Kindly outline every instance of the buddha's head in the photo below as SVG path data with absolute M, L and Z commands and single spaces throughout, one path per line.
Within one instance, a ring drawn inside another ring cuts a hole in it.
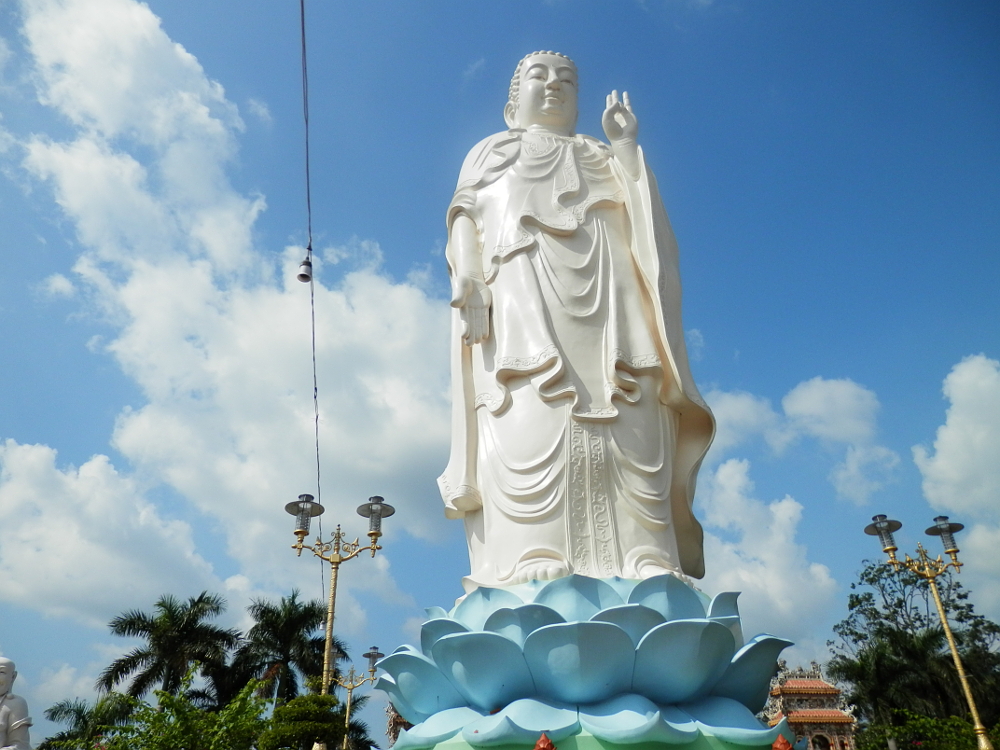
M 9 692 L 14 680 L 17 675 L 16 668 L 14 662 L 6 658 L 0 657 L 0 698 Z
M 507 127 L 547 131 L 562 135 L 574 135 L 578 113 L 577 96 L 578 79 L 576 65 L 571 59 L 562 54 L 550 51 L 538 51 L 525 56 L 518 64 L 511 81 L 508 100 L 504 112 Z

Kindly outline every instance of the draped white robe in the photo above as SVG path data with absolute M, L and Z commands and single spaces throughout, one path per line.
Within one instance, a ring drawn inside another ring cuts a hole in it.
M 566 137 L 513 130 L 484 139 L 467 157 L 448 215 L 448 228 L 460 212 L 472 217 L 478 229 L 484 276 L 492 292 L 491 336 L 470 348 L 461 342 L 459 312 L 453 318 L 453 435 L 450 462 L 439 482 L 448 517 L 464 517 L 472 569 L 465 587 L 510 585 L 539 574 L 640 578 L 666 573 L 703 576 L 702 529 L 691 512 L 697 470 L 714 434 L 714 421 L 691 379 L 681 325 L 677 246 L 653 178 L 642 158 L 639 179 L 630 178 L 604 143 L 585 136 Z M 456 265 L 449 245 L 448 256 L 452 274 Z

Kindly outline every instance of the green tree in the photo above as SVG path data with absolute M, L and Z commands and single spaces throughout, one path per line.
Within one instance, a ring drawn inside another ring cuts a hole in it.
M 343 742 L 344 730 L 344 719 L 342 711 L 337 711 L 338 701 L 333 695 L 304 695 L 291 700 L 286 704 L 275 709 L 271 725 L 261 736 L 258 746 L 260 750 L 310 750 L 315 742 L 325 743 L 329 750 L 339 750 Z
M 203 711 L 188 695 L 195 668 L 193 666 L 182 679 L 177 694 L 156 690 L 157 706 L 134 699 L 135 709 L 129 724 L 109 732 L 104 746 L 105 750 L 253 750 L 269 725 L 269 720 L 264 717 L 266 702 L 254 694 L 260 685 L 252 680 L 220 712 Z
M 114 692 L 99 698 L 94 704 L 80 699 L 60 701 L 44 711 L 44 715 L 50 721 L 62 724 L 69 724 L 68 728 L 45 740 L 38 746 L 38 750 L 92 750 L 101 738 L 115 727 L 124 725 L 129 719 L 134 709 L 133 701 L 129 697 Z
M 247 633 L 247 651 L 249 660 L 256 661 L 259 670 L 256 675 L 263 681 L 264 694 L 275 699 L 277 705 L 287 703 L 300 694 L 300 678 L 319 677 L 322 673 L 325 636 L 319 629 L 325 622 L 326 606 L 318 600 L 300 601 L 298 590 L 292 590 L 290 597 L 283 597 L 276 603 L 261 599 L 254 600 L 247 610 L 256 622 Z M 347 658 L 342 643 L 335 639 L 333 645 L 333 662 Z
M 857 750 L 884 750 L 886 745 L 886 736 L 890 733 L 896 740 L 897 746 L 926 750 L 977 750 L 977 739 L 971 723 L 965 719 L 954 716 L 946 718 L 932 718 L 900 709 L 893 717 L 893 725 L 874 724 L 867 726 L 858 732 L 855 738 Z M 991 734 L 991 739 L 995 747 L 1000 741 L 1000 728 L 995 728 Z
M 848 602 L 848 616 L 833 628 L 839 640 L 830 642 L 833 654 L 827 666 L 828 675 L 848 685 L 846 700 L 854 705 L 865 722 L 889 726 L 900 720 L 898 710 L 943 719 L 953 716 L 965 716 L 967 708 L 927 581 L 907 571 L 897 573 L 890 565 L 866 562 L 857 582 L 852 584 Z M 949 572 L 937 581 L 983 721 L 988 727 L 1000 720 L 1000 626 L 975 613 L 968 594 Z
M 183 602 L 170 594 L 161 597 L 154 606 L 155 614 L 134 610 L 123 613 L 110 622 L 110 630 L 116 635 L 146 639 L 145 643 L 115 661 L 102 673 L 97 682 L 97 689 L 108 692 L 132 676 L 132 681 L 126 692 L 133 697 L 141 697 L 158 682 L 163 692 L 174 694 L 179 690 L 185 674 L 192 663 L 217 664 L 223 662 L 227 651 L 237 645 L 239 635 L 236 631 L 222 628 L 207 622 L 225 611 L 225 600 L 221 597 L 203 592 Z

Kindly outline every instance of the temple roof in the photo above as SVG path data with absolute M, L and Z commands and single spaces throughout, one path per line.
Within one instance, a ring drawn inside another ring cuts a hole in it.
M 839 695 L 840 691 L 834 686 L 822 679 L 814 678 L 791 677 L 783 680 L 781 684 L 772 689 L 771 695 L 807 694 L 814 695 L 820 694 Z
M 832 723 L 853 724 L 855 720 L 851 715 L 839 709 L 819 709 L 812 708 L 792 711 L 786 716 L 779 712 L 768 721 L 769 725 L 774 726 L 783 718 L 787 718 L 789 724 L 816 723 Z

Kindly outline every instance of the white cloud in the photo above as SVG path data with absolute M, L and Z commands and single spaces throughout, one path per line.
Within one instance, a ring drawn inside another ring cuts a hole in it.
M 776 411 L 769 400 L 746 392 L 713 390 L 705 396 L 717 418 L 717 435 L 710 454 L 710 462 L 720 461 L 733 449 L 756 438 L 763 438 L 775 455 L 780 455 L 791 443 L 804 438 L 815 438 L 829 450 L 844 450 L 844 458 L 833 467 L 828 478 L 839 496 L 858 504 L 865 504 L 869 497 L 894 479 L 899 457 L 895 452 L 875 442 L 879 403 L 875 393 L 848 379 L 833 380 L 816 377 L 797 385 L 782 398 L 782 414 Z
M 469 81 L 476 77 L 483 69 L 486 61 L 484 57 L 480 57 L 480 58 L 469 64 L 463 72 L 463 78 L 465 81 Z
M 70 298 L 74 296 L 76 291 L 74 286 L 68 278 L 62 274 L 57 273 L 51 275 L 44 280 L 42 284 L 42 288 L 46 295 L 55 298 Z
M 689 357 L 694 361 L 700 361 L 705 347 L 705 341 L 703 333 L 697 328 L 686 330 L 685 335 Z
M 38 703 L 48 706 L 58 701 L 80 699 L 91 701 L 96 700 L 97 692 L 95 688 L 96 674 L 81 674 L 77 668 L 66 663 L 62 663 L 56 667 L 46 667 L 42 669 L 38 684 L 33 687 L 32 698 Z
M 879 406 L 876 394 L 848 379 L 832 380 L 816 377 L 795 386 L 782 400 L 782 406 L 786 416 L 797 431 L 822 439 L 846 443 L 863 443 L 871 441 L 874 435 L 875 420 Z
M 795 539 L 804 508 L 790 496 L 766 503 L 754 497 L 754 485 L 749 476 L 750 464 L 748 460 L 728 459 L 702 480 L 699 486 L 699 502 L 709 531 L 706 535 L 705 552 L 709 564 L 704 582 L 706 591 L 742 591 L 741 607 L 747 638 L 763 630 L 796 641 L 799 658 L 816 658 L 825 650 L 814 634 L 824 627 L 836 602 L 837 586 L 826 566 L 809 561 L 806 548 Z M 710 531 L 712 527 L 726 532 L 723 537 Z
M 0 599 L 55 616 L 69 616 L 98 627 L 124 607 L 143 605 L 165 591 L 199 590 L 218 586 L 210 565 L 196 552 L 188 524 L 166 519 L 143 495 L 135 480 L 119 474 L 105 456 L 96 456 L 77 468 L 57 468 L 55 451 L 45 446 L 19 444 L 10 439 L 0 445 L 0 526 L 3 530 L 3 543 L 0 547 Z
M 944 380 L 943 391 L 949 402 L 945 422 L 937 431 L 932 453 L 924 446 L 913 446 L 913 457 L 923 476 L 923 491 L 931 505 L 939 510 L 970 514 L 978 518 L 1000 520 L 1000 363 L 981 354 L 964 358 Z
M 919 445 L 912 447 L 914 459 L 923 477 L 923 493 L 932 507 L 944 513 L 955 514 L 955 519 L 970 526 L 959 537 L 966 581 L 982 611 L 995 619 L 1000 618 L 1000 557 L 995 553 L 1000 546 L 1000 362 L 981 354 L 967 357 L 957 364 L 944 380 L 943 393 L 949 402 L 944 423 L 938 428 L 931 453 L 927 447 Z
M 140 388 L 146 402 L 122 409 L 112 443 L 131 463 L 134 474 L 121 474 L 101 455 L 79 468 L 56 468 L 54 450 L 10 443 L 5 450 L 4 506 L 17 521 L 18 547 L 2 553 L 0 598 L 101 624 L 127 604 L 146 608 L 164 591 L 226 590 L 231 599 L 247 599 L 250 579 L 264 587 L 285 586 L 303 567 L 276 538 L 290 541 L 290 520 L 282 505 L 315 484 L 308 288 L 293 279 L 302 248 L 288 248 L 278 267 L 252 244 L 253 225 L 265 201 L 235 192 L 225 175 L 242 123 L 218 84 L 208 79 L 194 58 L 168 38 L 147 6 L 128 0 L 26 0 L 24 33 L 35 62 L 39 99 L 77 126 L 65 141 L 39 134 L 22 139 L 25 171 L 48 184 L 84 249 L 73 268 L 76 283 L 116 329 L 112 336 L 92 339 L 92 350 L 109 353 Z M 431 298 L 416 281 L 397 283 L 382 274 L 379 243 L 357 239 L 332 253 L 331 261 L 347 259 L 335 278 L 315 284 L 324 504 L 352 535 L 363 528 L 353 509 L 372 493 L 383 494 L 406 514 L 398 529 L 423 538 L 438 535 L 444 524 L 433 476 L 446 457 L 448 303 Z M 240 566 L 239 573 L 221 582 L 195 551 L 189 526 L 168 520 L 142 490 L 161 485 L 174 489 L 202 524 L 221 531 L 228 553 Z M 382 556 L 346 580 L 338 601 L 346 630 L 363 625 L 364 611 L 350 591 L 365 587 L 387 601 L 412 604 L 395 586 L 387 558 Z M 61 537 L 42 534 L 28 522 L 40 514 L 71 536 L 76 558 L 91 561 L 85 570 L 67 570 L 50 561 L 64 559 Z M 102 510 L 133 532 L 119 544 L 96 522 Z M 44 597 L 31 592 L 38 571 L 45 571 Z M 53 278 L 48 287 L 57 292 L 73 285 Z
M 254 98 L 250 98 L 247 102 L 247 106 L 250 112 L 259 120 L 266 125 L 273 125 L 273 118 L 267 103 Z

